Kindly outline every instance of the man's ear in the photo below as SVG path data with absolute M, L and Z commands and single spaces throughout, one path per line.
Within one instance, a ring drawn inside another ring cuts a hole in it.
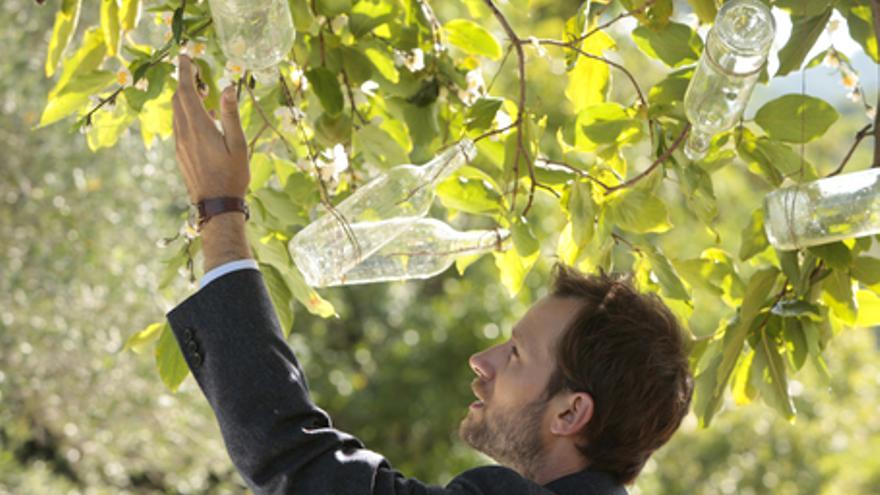
M 550 426 L 551 433 L 560 436 L 571 436 L 576 434 L 582 430 L 588 423 L 592 417 L 594 409 L 594 403 L 592 398 L 588 393 L 582 392 L 574 392 L 568 393 L 562 392 L 555 401 L 555 413 Z

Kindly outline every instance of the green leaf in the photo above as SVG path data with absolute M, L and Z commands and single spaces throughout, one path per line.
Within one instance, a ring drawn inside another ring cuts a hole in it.
M 496 113 L 500 108 L 505 99 L 502 98 L 483 97 L 479 99 L 472 105 L 468 108 L 466 120 L 466 128 L 469 130 L 476 130 L 481 131 L 489 129 L 494 121 Z
M 496 39 L 484 28 L 470 20 L 464 19 L 454 19 L 444 24 L 443 29 L 447 36 L 448 41 L 468 53 L 487 57 L 493 60 L 497 60 L 501 57 L 502 53 L 501 47 Z
M 364 53 L 383 77 L 392 83 L 399 83 L 399 73 L 396 68 L 393 59 L 385 51 L 374 48 L 367 48 Z
M 689 301 L 690 297 L 684 285 L 670 262 L 657 246 L 647 245 L 644 251 L 651 266 L 651 270 L 657 278 L 663 294 L 667 297 L 684 301 Z
M 151 148 L 154 140 L 157 136 L 161 139 L 166 139 L 172 135 L 173 129 L 173 124 L 172 120 L 173 116 L 172 101 L 174 90 L 170 85 L 165 87 L 163 93 L 158 97 L 146 102 L 138 115 L 140 122 L 141 132 L 144 143 L 147 149 Z
M 295 29 L 300 32 L 312 32 L 312 29 L 319 29 L 318 25 L 315 21 L 314 16 L 307 0 L 289 0 L 289 5 Z M 312 34 L 318 34 L 316 32 Z
M 282 273 L 293 295 L 300 303 L 304 305 L 309 312 L 322 318 L 338 317 L 333 305 L 328 301 L 323 298 L 315 291 L 307 285 L 299 270 L 293 267 Z
M 266 283 L 267 288 L 278 318 L 284 337 L 288 337 L 292 329 L 294 317 L 293 309 L 291 304 L 293 299 L 289 288 L 280 273 L 274 266 L 267 264 L 260 264 L 260 270 Z
M 759 109 L 755 116 L 755 122 L 766 131 L 770 138 L 794 143 L 809 142 L 823 135 L 832 124 L 837 121 L 839 114 L 832 106 L 823 100 L 812 96 L 797 94 L 788 94 L 775 99 L 767 103 Z
M 356 2 L 352 10 L 349 24 L 352 34 L 357 37 L 361 37 L 367 34 L 377 27 L 385 23 L 394 19 L 397 15 L 395 5 L 387 1 L 383 0 L 381 1 L 362 1 Z
M 880 326 L 880 296 L 871 291 L 865 290 L 857 291 L 858 317 L 854 325 L 857 328 L 870 328 Z
M 808 345 L 806 339 L 801 323 L 797 318 L 783 318 L 782 323 L 784 340 L 789 360 L 794 370 L 800 370 L 803 366 L 809 353 Z
M 352 5 L 352 0 L 315 0 L 315 9 L 318 14 L 331 18 L 343 13 L 347 13 L 351 11 Z
M 342 47 L 341 49 L 343 66 L 349 79 L 352 84 L 360 84 L 368 80 L 372 77 L 374 65 L 366 55 L 360 51 L 350 47 Z
M 701 23 L 713 23 L 717 13 L 717 8 L 714 0 L 688 0 L 688 2 L 696 15 L 697 15 Z
M 864 256 L 859 256 L 854 260 L 852 267 L 852 275 L 860 282 L 867 285 L 874 285 L 880 283 L 880 259 Z
M 797 16 L 792 16 L 793 27 L 789 40 L 779 53 L 780 64 L 775 76 L 782 76 L 800 69 L 808 53 L 824 30 L 833 11 L 829 6 L 821 13 L 809 17 Z
M 792 420 L 796 413 L 794 404 L 788 393 L 788 389 L 785 365 L 779 350 L 776 340 L 769 335 L 770 331 L 763 331 L 760 336 L 760 342 L 755 352 L 753 371 L 757 371 L 761 379 L 756 381 L 758 387 L 761 391 L 765 401 L 779 412 L 788 420 Z
M 666 232 L 672 227 L 666 206 L 661 199 L 642 189 L 629 188 L 613 194 L 607 202 L 603 211 L 609 224 L 624 230 L 636 233 L 659 233 Z
M 444 206 L 448 208 L 474 214 L 490 214 L 503 213 L 501 195 L 491 184 L 483 180 L 475 180 L 459 175 L 455 175 L 440 183 L 436 188 L 436 193 Z
M 174 41 L 176 45 L 180 45 L 182 40 L 182 36 L 184 29 L 184 8 L 181 6 L 175 10 L 172 19 L 172 36 Z
M 144 75 L 147 81 L 148 86 L 146 91 L 138 89 L 132 86 L 126 87 L 124 91 L 127 101 L 134 111 L 140 112 L 146 102 L 151 100 L 162 94 L 167 80 L 170 80 L 171 74 L 175 72 L 175 67 L 171 63 L 161 62 L 149 67 L 146 71 Z
M 632 117 L 628 114 L 625 108 L 618 104 L 610 103 L 601 103 L 587 107 L 579 113 L 576 121 L 575 148 L 581 151 L 594 151 L 604 145 L 613 145 L 620 147 L 638 140 L 641 135 L 642 121 Z
M 723 390 L 728 381 L 733 368 L 741 352 L 745 340 L 752 325 L 776 283 L 780 272 L 774 267 L 768 267 L 754 273 L 750 279 L 737 317 L 725 331 L 724 338 L 723 357 L 718 369 L 718 381 L 716 385 L 716 391 Z
M 137 24 L 139 23 L 142 10 L 142 0 L 122 0 L 119 12 L 119 17 L 121 26 L 124 31 L 130 31 L 136 28 Z
M 775 0 L 774 6 L 787 11 L 791 16 L 816 16 L 822 14 L 834 4 L 834 0 Z
M 579 181 L 574 181 L 571 187 L 567 204 L 566 209 L 571 225 L 572 231 L 572 239 L 581 248 L 591 241 L 594 235 L 595 207 L 592 197 L 592 192 L 590 184 Z
M 115 81 L 114 74 L 104 71 L 96 71 L 78 75 L 68 84 L 63 92 L 50 97 L 41 117 L 40 127 L 50 125 L 72 114 L 88 105 L 91 95 L 102 91 Z
M 109 148 L 115 146 L 122 132 L 126 130 L 135 119 L 136 115 L 125 101 L 119 101 L 108 111 L 100 110 L 93 115 L 91 125 L 86 133 L 88 146 L 93 151 L 103 148 Z
M 45 71 L 46 77 L 52 77 L 54 74 L 59 61 L 75 32 L 80 16 L 82 0 L 63 0 L 56 16 L 51 39 L 50 39 L 45 66 Z
M 185 361 L 175 337 L 169 325 L 165 323 L 155 350 L 155 355 L 156 365 L 161 379 L 167 388 L 173 393 L 177 391 L 179 387 L 190 371 Z
M 578 55 L 574 66 L 569 73 L 568 83 L 564 94 L 572 104 L 574 112 L 579 112 L 589 106 L 597 104 L 605 101 L 610 84 L 610 70 L 607 63 Z M 581 47 L 583 52 L 593 55 L 600 56 L 607 50 L 612 49 L 616 46 L 614 40 L 603 31 L 598 31 L 582 42 Z
M 840 10 L 846 17 L 847 25 L 849 29 L 849 33 L 853 40 L 860 44 L 867 54 L 876 62 L 880 61 L 880 56 L 878 56 L 878 48 L 877 39 L 874 33 L 872 12 L 871 7 L 867 2 L 858 2 L 861 4 L 856 4 L 856 2 L 852 2 L 848 7 Z
M 126 341 L 123 348 L 125 350 L 129 350 L 137 354 L 141 354 L 145 351 L 147 346 L 158 340 L 163 331 L 168 323 L 162 322 L 157 322 L 149 325 L 142 330 L 130 336 Z
M 384 130 L 377 125 L 371 124 L 362 127 L 355 132 L 353 139 L 353 153 L 362 152 L 367 162 L 372 163 L 382 168 L 388 168 L 392 166 L 408 163 L 409 159 L 406 150 L 402 148 L 394 138 Z
M 830 308 L 835 315 L 846 323 L 852 325 L 856 322 L 857 314 L 857 303 L 853 289 L 853 284 L 848 272 L 843 270 L 832 270 L 830 274 L 822 282 L 822 288 L 824 289 L 823 300 Z
M 801 317 L 805 317 L 817 322 L 823 319 L 819 307 L 804 300 L 783 300 L 775 304 L 771 310 L 771 313 L 784 318 Z
M 319 67 L 306 72 L 306 76 L 314 91 L 317 95 L 323 108 L 328 114 L 335 115 L 340 113 L 344 106 L 343 94 L 337 76 L 333 73 L 323 67 Z
M 852 262 L 852 255 L 848 247 L 842 242 L 839 241 L 823 245 L 814 246 L 807 249 L 824 261 L 830 267 L 836 270 L 848 270 Z
M 636 44 L 644 53 L 653 58 L 660 60 L 668 66 L 673 68 L 696 63 L 699 58 L 703 45 L 702 41 L 698 34 L 688 26 L 674 22 L 670 22 L 661 27 L 653 27 L 639 26 L 631 34 Z
M 120 33 L 119 10 L 119 5 L 117 0 L 101 0 L 100 19 L 100 25 L 103 32 L 108 56 L 113 57 L 116 55 L 119 49 L 121 40 Z
M 745 405 L 750 403 L 757 395 L 758 391 L 754 386 L 751 379 L 753 375 L 752 368 L 755 354 L 753 350 L 750 350 L 741 356 L 732 374 L 732 392 L 736 405 Z
M 514 249 L 509 249 L 503 253 L 493 252 L 496 266 L 499 270 L 501 283 L 507 290 L 510 296 L 514 297 L 521 289 L 526 276 L 531 270 L 540 255 L 540 245 L 529 226 L 524 219 L 512 226 L 512 233 Z

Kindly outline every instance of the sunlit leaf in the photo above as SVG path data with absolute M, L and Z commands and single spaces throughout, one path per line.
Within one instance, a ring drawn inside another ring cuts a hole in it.
M 183 381 L 189 374 L 189 369 L 176 339 L 169 325 L 166 323 L 162 328 L 158 343 L 155 349 L 155 355 L 156 365 L 161 379 L 167 388 L 172 392 L 176 392 Z
M 501 48 L 498 42 L 489 31 L 472 21 L 465 19 L 453 19 L 442 26 L 447 36 L 449 42 L 470 54 L 484 56 L 494 60 L 500 58 L 502 53 Z

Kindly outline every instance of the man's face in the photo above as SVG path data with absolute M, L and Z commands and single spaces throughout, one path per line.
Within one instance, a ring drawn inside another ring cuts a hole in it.
M 550 435 L 549 428 L 550 417 L 544 392 L 555 366 L 555 344 L 580 307 L 580 303 L 574 299 L 546 297 L 537 302 L 515 326 L 509 340 L 472 356 L 469 362 L 477 377 L 471 385 L 478 400 L 471 404 L 467 415 L 461 422 L 459 433 L 466 442 L 476 449 L 525 475 L 537 468 Z

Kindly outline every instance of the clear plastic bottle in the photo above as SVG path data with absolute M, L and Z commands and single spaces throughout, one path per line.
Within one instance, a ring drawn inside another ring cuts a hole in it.
M 346 272 L 378 250 L 426 214 L 434 198 L 436 185 L 475 157 L 476 152 L 474 143 L 469 140 L 464 140 L 450 147 L 427 163 L 420 166 L 410 165 L 399 165 L 357 189 L 353 194 L 336 206 L 334 212 L 327 212 L 296 234 L 288 246 L 293 260 L 302 273 L 307 283 L 312 286 L 323 286 L 334 280 L 339 280 Z
M 771 244 L 781 250 L 790 250 L 852 238 L 866 236 L 880 233 L 880 168 L 866 170 L 827 178 L 808 183 L 782 188 L 768 194 L 764 201 L 765 231 Z
M 775 33 L 775 22 L 768 7 L 759 0 L 729 0 L 719 11 L 714 24 L 707 37 L 706 44 L 686 93 L 684 101 L 686 115 L 692 126 L 685 150 L 687 156 L 693 160 L 701 159 L 706 154 L 713 136 L 733 127 L 743 113 L 760 72 L 766 61 Z
M 287 0 L 209 0 L 213 23 L 218 36 L 221 48 L 229 61 L 248 70 L 260 72 L 267 72 L 288 55 L 295 38 L 295 31 Z
M 432 277 L 444 271 L 460 256 L 478 254 L 494 250 L 502 250 L 506 239 L 511 235 L 506 229 L 462 231 L 458 231 L 442 221 L 430 218 L 423 218 L 414 223 L 402 233 L 386 244 L 377 252 L 338 278 L 327 281 L 325 285 L 349 285 L 412 279 L 423 279 Z

